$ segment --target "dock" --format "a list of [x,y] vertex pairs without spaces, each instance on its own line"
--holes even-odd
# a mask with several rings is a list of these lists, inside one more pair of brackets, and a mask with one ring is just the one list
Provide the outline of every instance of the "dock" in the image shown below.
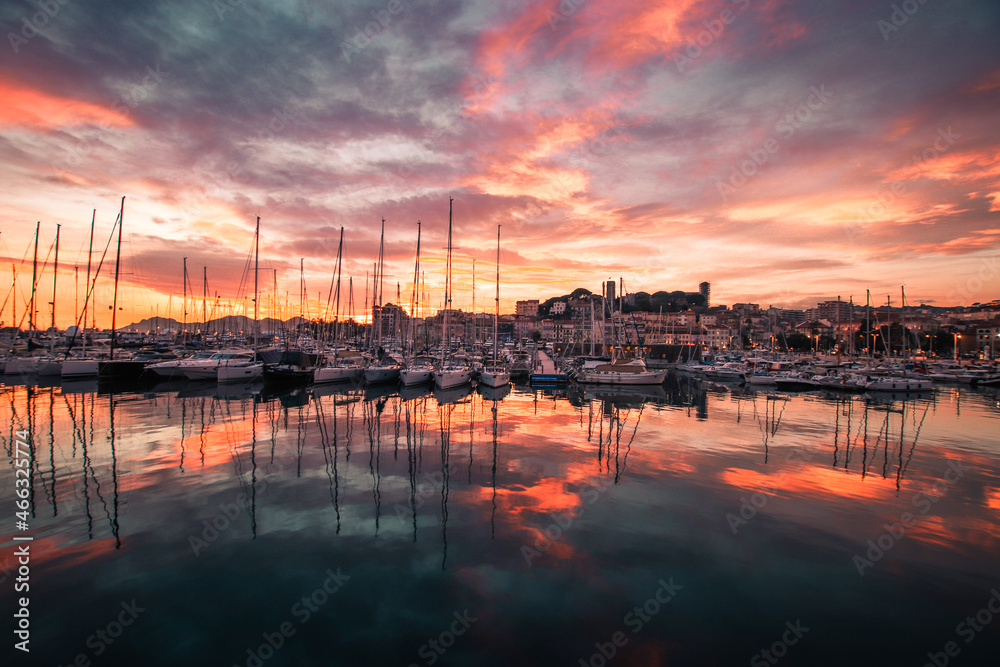
[[554,361],[543,351],[540,350],[535,352],[533,362],[533,368],[530,379],[531,384],[541,384],[545,385],[558,384],[567,384],[569,381],[569,377],[566,373],[559,371]]

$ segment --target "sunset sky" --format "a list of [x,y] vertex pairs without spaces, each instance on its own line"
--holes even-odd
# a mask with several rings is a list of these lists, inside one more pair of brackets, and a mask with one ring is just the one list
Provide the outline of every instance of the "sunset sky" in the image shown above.
[[[827,298],[897,300],[904,284],[908,302],[958,305],[1000,298],[1000,5],[992,0],[909,0],[905,2],[765,0],[604,0],[522,1],[384,0],[344,2],[228,0],[152,2],[4,1],[0,53],[0,281],[7,286],[3,325],[20,322],[30,293],[33,232],[40,220],[39,261],[46,257],[61,223],[57,325],[73,323],[76,285],[82,295],[91,215],[96,208],[95,263],[99,260],[125,195],[121,304],[125,323],[156,313],[181,319],[183,257],[199,297],[206,265],[210,293],[236,300],[257,217],[261,216],[261,303],[268,306],[274,283],[297,315],[300,259],[304,260],[310,315],[325,309],[341,226],[344,230],[344,280],[353,275],[356,312],[364,300],[366,274],[377,260],[380,220],[386,219],[386,301],[396,301],[397,282],[408,305],[418,219],[422,220],[427,309],[441,307],[449,196],[454,197],[456,307],[471,308],[474,258],[476,310],[492,308],[496,226],[502,225],[502,310],[520,298],[546,298],[621,277],[629,291],[688,290],[711,281],[713,303],[749,302],[799,308]],[[113,245],[97,288],[98,325],[109,325]],[[52,255],[39,285],[39,322],[49,325]],[[200,319],[201,301],[188,307],[190,319]],[[11,264],[18,273],[17,287],[9,294]]]

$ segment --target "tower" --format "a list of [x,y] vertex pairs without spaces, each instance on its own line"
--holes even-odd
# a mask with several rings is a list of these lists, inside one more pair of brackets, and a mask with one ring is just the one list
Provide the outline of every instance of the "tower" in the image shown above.
[[699,284],[699,293],[704,297],[705,301],[705,305],[707,308],[710,304],[710,282],[703,282]]

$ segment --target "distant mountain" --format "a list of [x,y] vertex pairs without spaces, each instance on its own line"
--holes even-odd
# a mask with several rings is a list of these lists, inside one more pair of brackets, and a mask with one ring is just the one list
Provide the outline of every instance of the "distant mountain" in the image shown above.
[[[226,316],[226,317],[210,320],[206,326],[200,322],[187,322],[188,331],[206,330],[211,331],[229,331],[233,332],[244,331],[252,331],[254,326],[253,319],[245,316]],[[174,318],[154,317],[145,319],[118,328],[119,331],[130,330],[136,330],[142,332],[173,329],[179,331],[185,326]],[[260,331],[270,331],[294,328],[302,323],[306,323],[310,321],[297,316],[284,321],[274,318],[265,318],[259,321]]]

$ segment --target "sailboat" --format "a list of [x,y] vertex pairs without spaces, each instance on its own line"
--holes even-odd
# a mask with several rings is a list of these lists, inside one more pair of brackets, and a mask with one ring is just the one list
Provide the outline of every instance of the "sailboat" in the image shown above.
[[[330,363],[313,369],[313,382],[317,384],[354,380],[361,376],[364,370],[363,366],[352,361],[345,361],[345,352],[335,348],[333,352],[333,358]],[[340,304],[343,252],[343,226],[341,228],[335,272],[336,282],[334,328],[334,342],[335,346],[342,343],[342,327],[339,326]]]
[[[85,332],[88,307],[93,290],[91,283],[91,264],[92,260],[94,227],[96,218],[96,208],[92,214],[87,260],[87,269],[85,285],[85,297],[82,311],[73,329],[72,336],[67,347],[67,355],[69,354],[77,335],[81,335],[82,349],[79,357],[64,359],[61,368],[61,375],[63,379],[79,379],[96,377],[98,373],[98,360],[93,357],[88,358],[86,352],[87,337]],[[96,284],[96,274],[94,280]]]
[[259,344],[258,293],[259,228],[260,219],[258,215],[256,222],[254,241],[254,352],[231,355],[219,361],[216,372],[217,381],[221,383],[250,381],[260,378],[263,374],[263,362],[257,359],[256,351]]
[[506,365],[499,360],[499,347],[498,330],[500,283],[499,263],[500,253],[500,234],[501,226],[498,224],[498,233],[496,271],[496,306],[494,316],[493,339],[493,360],[480,372],[480,383],[492,387],[501,387],[510,383],[510,373]]
[[373,320],[371,326],[377,333],[375,338],[376,353],[379,357],[365,369],[364,374],[365,381],[369,384],[397,381],[402,366],[385,354],[382,348],[382,315],[383,311],[381,298],[382,290],[382,280],[384,276],[384,217],[382,223],[382,231],[380,239],[379,258],[373,283],[373,305],[372,310]]
[[124,207],[125,198],[123,195],[118,220],[118,233],[115,266],[115,283],[112,307],[112,318],[109,357],[107,361],[100,361],[98,365],[98,379],[134,379],[139,378],[148,362],[130,358],[115,358],[115,349],[117,338],[116,322],[118,289],[120,270],[121,241],[122,235]]
[[[612,350],[612,359],[610,363],[599,364],[591,368],[584,368],[576,378],[578,382],[585,383],[619,385],[656,385],[661,384],[666,380],[667,370],[659,371],[648,370],[644,361],[641,357],[625,358],[618,336],[618,327],[614,326],[615,341]],[[605,303],[605,309],[611,305]],[[641,347],[642,340],[637,341]],[[613,315],[613,326],[616,319]]]
[[447,248],[445,296],[441,344],[441,355],[440,364],[433,373],[436,387],[440,389],[451,389],[471,382],[472,372],[471,368],[461,360],[453,358],[449,359],[447,355],[450,349],[449,313],[452,305],[451,293],[452,254],[453,249],[452,236],[452,212],[453,198],[449,198],[449,222]]
[[430,362],[423,358],[414,356],[414,323],[416,314],[415,309],[419,292],[418,288],[420,256],[421,224],[418,219],[418,232],[413,287],[410,310],[410,315],[408,323],[406,361],[404,368],[400,372],[400,378],[403,385],[407,387],[412,387],[429,383],[433,378],[433,368]]

